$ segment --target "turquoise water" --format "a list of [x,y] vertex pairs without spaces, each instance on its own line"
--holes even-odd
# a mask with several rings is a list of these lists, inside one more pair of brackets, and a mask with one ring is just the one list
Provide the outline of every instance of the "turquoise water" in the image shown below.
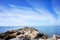
[[[55,35],[60,35],[60,27],[58,26],[51,26],[53,27],[48,26],[42,27],[44,26],[35,26],[33,27],[44,33],[50,36]],[[0,33],[1,33],[12,30],[16,30],[24,27],[25,26],[12,26],[14,27],[10,26],[12,27],[8,26],[0,26]]]

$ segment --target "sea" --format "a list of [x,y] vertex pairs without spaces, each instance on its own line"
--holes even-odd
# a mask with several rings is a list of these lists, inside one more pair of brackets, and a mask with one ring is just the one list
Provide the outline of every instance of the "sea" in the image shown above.
[[[47,35],[51,36],[56,35],[60,36],[60,26],[30,26],[31,27],[35,28],[41,32],[45,33]],[[22,28],[26,26],[0,26],[0,34],[5,32],[8,31],[13,30],[17,30]],[[28,27],[29,27],[29,26],[28,26]]]

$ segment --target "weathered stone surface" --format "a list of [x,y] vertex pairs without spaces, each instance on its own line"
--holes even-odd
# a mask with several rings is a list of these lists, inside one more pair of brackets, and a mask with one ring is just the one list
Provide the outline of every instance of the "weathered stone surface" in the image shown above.
[[4,33],[0,34],[0,39],[7,40],[17,40],[15,39],[20,40],[33,40],[31,39],[36,40],[40,39],[38,38],[47,39],[48,37],[48,36],[34,28],[30,27],[24,27],[24,28],[16,30],[8,31]]

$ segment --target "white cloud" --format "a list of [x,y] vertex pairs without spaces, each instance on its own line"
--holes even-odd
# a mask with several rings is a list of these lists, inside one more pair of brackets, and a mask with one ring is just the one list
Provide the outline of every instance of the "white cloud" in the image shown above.
[[[0,13],[0,26],[30,26],[31,25],[36,26],[40,25],[38,26],[50,26],[59,25],[60,21],[60,19],[56,20],[50,13],[50,12],[44,9],[38,10],[40,9],[35,9],[42,13],[43,14],[36,13],[38,12],[31,10],[33,9],[22,7],[26,9],[19,9],[16,7],[12,5],[9,6],[13,7],[9,10],[8,10],[4,8],[0,7],[1,11],[2,10],[4,11]],[[14,9],[14,7],[15,7],[15,8]],[[30,10],[29,11],[29,9],[30,9]]]

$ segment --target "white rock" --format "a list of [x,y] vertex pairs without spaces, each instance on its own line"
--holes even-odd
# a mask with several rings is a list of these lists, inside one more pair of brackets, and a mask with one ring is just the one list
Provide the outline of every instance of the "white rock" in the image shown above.
[[60,39],[56,39],[59,40],[60,40]]

